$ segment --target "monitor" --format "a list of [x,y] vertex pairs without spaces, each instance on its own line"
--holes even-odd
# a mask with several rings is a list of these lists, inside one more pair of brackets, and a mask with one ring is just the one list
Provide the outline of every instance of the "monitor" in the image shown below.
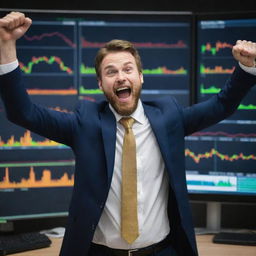
[[[234,114],[216,125],[186,137],[186,147],[185,151],[186,161],[186,175],[188,188],[191,200],[198,200],[210,202],[208,211],[209,217],[207,221],[216,220],[215,224],[208,223],[211,227],[216,229],[220,227],[220,204],[215,202],[222,202],[255,203],[256,193],[256,109],[256,89],[255,86],[243,100]],[[197,15],[196,62],[196,102],[202,102],[220,91],[226,81],[234,70],[236,63],[232,55],[232,46],[240,39],[255,41],[256,19],[239,15],[232,14],[218,15]],[[215,210],[216,214],[212,215]]]
[[[142,58],[144,79],[142,98],[147,99],[169,95],[175,96],[182,106],[190,105],[190,92],[192,72],[191,65],[191,26],[192,17],[191,13],[95,11],[88,11],[20,10],[33,19],[33,25],[22,38],[18,40],[17,45],[19,63],[28,93],[34,102],[58,111],[71,112],[79,100],[86,100],[95,101],[102,100],[104,96],[98,88],[94,66],[94,58],[98,49],[111,39],[123,39],[131,41],[137,48]],[[4,114],[3,105],[0,101],[0,220],[5,221],[67,215],[74,179],[74,156],[70,148],[47,139],[8,122]],[[1,16],[10,11],[1,9]]]

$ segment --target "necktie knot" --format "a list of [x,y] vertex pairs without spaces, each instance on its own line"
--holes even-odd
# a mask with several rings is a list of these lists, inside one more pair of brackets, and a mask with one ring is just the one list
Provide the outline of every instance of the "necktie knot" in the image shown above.
[[126,131],[127,131],[132,128],[132,124],[133,125],[135,121],[132,117],[127,117],[129,118],[122,118],[119,122],[122,124]]

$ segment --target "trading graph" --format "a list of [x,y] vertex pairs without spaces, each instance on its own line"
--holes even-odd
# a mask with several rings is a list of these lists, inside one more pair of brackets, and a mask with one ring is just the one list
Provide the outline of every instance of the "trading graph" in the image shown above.
[[[73,173],[73,168],[70,168],[70,171],[62,171],[68,168],[65,166],[71,166],[75,165],[73,161],[60,161],[56,162],[48,162],[22,163],[2,163],[0,164],[2,180],[0,182],[0,189],[3,190],[7,189],[34,188],[59,187],[73,186],[74,180]],[[57,170],[61,168],[62,172]]]
[[18,42],[18,55],[20,67],[23,73],[27,88],[29,93],[35,95],[57,95],[58,93],[61,95],[73,95],[77,94],[77,77],[76,73],[77,65],[77,30],[75,21],[66,22],[52,21],[34,21],[33,24],[29,30]]
[[[212,191],[225,192],[255,193],[256,186],[255,163],[256,165],[255,137],[255,133],[249,134],[240,133],[232,134],[221,132],[204,131],[196,134],[191,138],[187,138],[185,153],[187,169],[187,181],[188,189],[192,191],[207,192],[214,192]],[[232,186],[227,186],[227,184],[223,183],[226,179],[234,181]],[[216,182],[216,180],[221,180],[222,183]]]
[[[239,105],[237,111],[229,117],[218,124],[204,130],[197,132],[186,138],[186,147],[185,152],[188,186],[189,190],[201,193],[207,192],[230,193],[245,193],[256,194],[256,149],[255,145],[256,139],[256,91],[253,87]],[[198,102],[204,101],[220,92],[226,81],[230,76],[234,70],[237,64],[232,55],[231,49],[238,39],[253,40],[253,32],[256,28],[256,19],[251,19],[245,20],[204,20],[198,22],[198,31],[197,60],[198,64],[197,69],[197,98]]]
[[203,55],[210,54],[216,56],[214,55],[225,54],[225,50],[227,53],[228,54],[230,54],[230,49],[232,49],[233,45],[233,44],[225,42],[217,41],[216,42],[210,43],[211,42],[206,42],[206,43],[201,45],[200,50],[201,54]]
[[219,175],[197,175],[189,174],[185,177],[187,178],[187,183],[189,190],[194,190],[194,191],[198,190],[213,191],[218,191],[233,192],[237,191],[237,178],[234,176],[228,176],[230,177]]
[[[3,107],[0,103],[0,150],[12,150],[14,149],[19,150],[42,149],[60,149],[67,148],[67,146],[48,139],[38,135],[26,129],[16,125],[8,121],[5,116]],[[77,97],[72,95],[49,95],[47,96],[38,95],[34,96],[31,96],[33,102],[44,106],[52,110],[53,110],[65,113],[71,113],[75,107],[77,103]]]
[[[217,93],[219,88],[222,88],[225,82],[232,72],[237,64],[232,55],[232,48],[238,39],[249,40],[254,40],[252,32],[253,32],[256,26],[256,19],[245,19],[241,20],[237,19],[238,20],[204,20],[198,22],[198,43],[197,47],[198,53],[197,57],[198,63],[198,70],[197,74],[198,88],[212,88],[213,90],[208,91],[212,93]],[[204,100],[207,96],[207,91],[202,94],[199,90],[199,100]]]
[[[188,47],[184,41],[180,40],[175,43],[156,42],[139,42],[131,41],[136,48],[177,48],[186,48]],[[102,42],[93,42],[87,41],[83,36],[81,39],[81,43],[82,47],[87,48],[87,47],[94,48],[99,48],[104,46],[107,42],[108,41]],[[135,24],[130,23],[133,27],[134,25],[138,28],[139,24],[135,25]],[[127,25],[124,23],[122,23],[123,26],[129,26],[129,22]],[[119,22],[116,26],[119,26],[120,24]],[[110,26],[112,25],[114,24],[110,24]],[[144,25],[142,24],[141,24],[142,26]],[[96,25],[95,23],[94,25]]]
[[205,67],[203,64],[201,65],[200,66],[200,74],[205,75],[212,74],[216,75],[214,74],[232,74],[235,68],[234,66],[233,66],[229,68],[225,68],[222,66]]
[[68,47],[75,48],[77,47],[77,43],[74,36],[74,31],[71,31],[74,29],[68,30],[67,29],[70,25],[72,28],[75,24],[75,22],[73,21],[66,22],[46,21],[35,21],[34,20],[33,25],[27,33],[20,39],[19,40],[19,45],[23,45],[24,46],[28,44],[29,42],[33,43],[34,46],[43,47],[50,44],[53,46],[64,47]]
[[[252,161],[246,169],[250,169],[251,168],[251,164],[256,160],[256,156],[255,154],[247,153],[247,154],[243,152],[248,151],[244,149],[242,153],[241,150],[238,150],[238,153],[233,153],[235,154],[230,153],[230,150],[228,150],[228,153],[222,153],[221,150],[217,150],[216,148],[210,148],[209,151],[204,152],[196,154],[196,153],[187,148],[185,150],[185,155],[186,157],[190,157],[196,164],[199,164],[202,159],[215,158],[217,158],[217,161],[221,160],[223,164],[225,162],[230,163],[234,163],[238,161],[243,161],[243,165],[247,163],[244,161]],[[220,144],[220,142],[218,146],[219,147],[221,148]],[[234,147],[234,144],[232,144],[232,147]],[[233,167],[233,169],[234,169],[238,167]],[[226,149],[224,146],[224,150]],[[226,141],[225,144],[227,144]]]
[[142,93],[142,97],[149,98],[162,96],[168,94],[178,95],[179,99],[183,97],[180,104],[189,105],[189,93],[190,65],[190,39],[189,35],[190,31],[189,23],[183,22],[116,22],[84,22],[79,22],[79,35],[81,43],[80,56],[80,82],[79,91],[80,95],[91,95],[95,94],[102,95],[102,92],[98,88],[97,80],[95,75],[94,62],[94,58],[99,48],[112,39],[122,39],[131,41],[138,50],[143,63],[143,69],[144,81]]
[[[29,61],[27,66],[25,66],[20,60],[20,67],[22,71],[26,74],[32,74],[32,68],[34,73],[34,66],[42,62],[46,63],[47,64],[52,65],[56,63],[59,70],[54,72],[58,73],[56,72],[60,71],[61,72],[65,72],[68,74],[72,74],[73,72],[73,70],[69,67],[65,65],[65,64],[60,57],[54,56],[46,57],[48,56],[43,56],[37,57],[33,56],[30,62]],[[42,70],[42,67],[41,69],[38,70]]]
[[[18,218],[22,215],[23,219],[26,215],[29,217],[38,216],[63,215],[67,212],[74,181],[74,161],[61,160],[52,162],[48,161],[16,162],[5,162],[0,163],[0,184],[1,204],[7,207],[0,207],[0,216],[7,219]],[[8,207],[10,200],[14,207]],[[31,207],[33,204],[33,210]]]
[[29,130],[26,130],[24,134],[17,140],[15,140],[15,136],[13,135],[12,135],[5,141],[4,142],[1,138],[0,141],[0,147],[6,148],[13,147],[41,147],[48,147],[60,145],[59,143],[52,141],[48,139],[44,139],[43,141],[37,141],[33,140],[31,133]]

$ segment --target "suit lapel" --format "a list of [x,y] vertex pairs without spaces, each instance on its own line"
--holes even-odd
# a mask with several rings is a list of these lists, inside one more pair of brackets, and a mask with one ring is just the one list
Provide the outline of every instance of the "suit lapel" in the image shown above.
[[116,120],[108,105],[107,105],[104,110],[100,113],[101,119],[101,126],[105,153],[107,165],[108,183],[109,187],[110,186],[113,172],[115,156],[116,136]]
[[167,168],[168,172],[171,177],[170,182],[172,186],[173,177],[172,170],[173,169],[170,165],[171,153],[167,138],[168,138],[167,132],[165,124],[162,113],[161,112],[158,108],[153,107],[143,104],[145,113],[148,118],[155,136],[157,140],[163,159]]

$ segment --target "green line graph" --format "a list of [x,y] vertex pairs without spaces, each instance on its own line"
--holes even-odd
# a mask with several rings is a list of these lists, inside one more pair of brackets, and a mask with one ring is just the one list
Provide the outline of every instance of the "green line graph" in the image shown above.
[[103,94],[102,90],[98,89],[87,89],[83,86],[80,86],[79,89],[79,93],[82,94]]
[[42,62],[44,62],[51,65],[52,64],[57,63],[59,66],[60,70],[65,72],[69,74],[72,74],[73,72],[71,68],[67,66],[66,67],[63,61],[62,61],[60,57],[54,56],[52,56],[48,58],[47,56],[43,56],[37,57],[33,56],[30,62],[28,62],[27,66],[20,62],[20,67],[23,72],[27,74],[31,74],[33,69],[34,65],[36,65]]
[[201,83],[200,88],[200,93],[203,94],[215,94],[221,91],[221,88],[219,88],[215,86],[214,85],[208,88],[205,88],[203,83],[202,85]]

